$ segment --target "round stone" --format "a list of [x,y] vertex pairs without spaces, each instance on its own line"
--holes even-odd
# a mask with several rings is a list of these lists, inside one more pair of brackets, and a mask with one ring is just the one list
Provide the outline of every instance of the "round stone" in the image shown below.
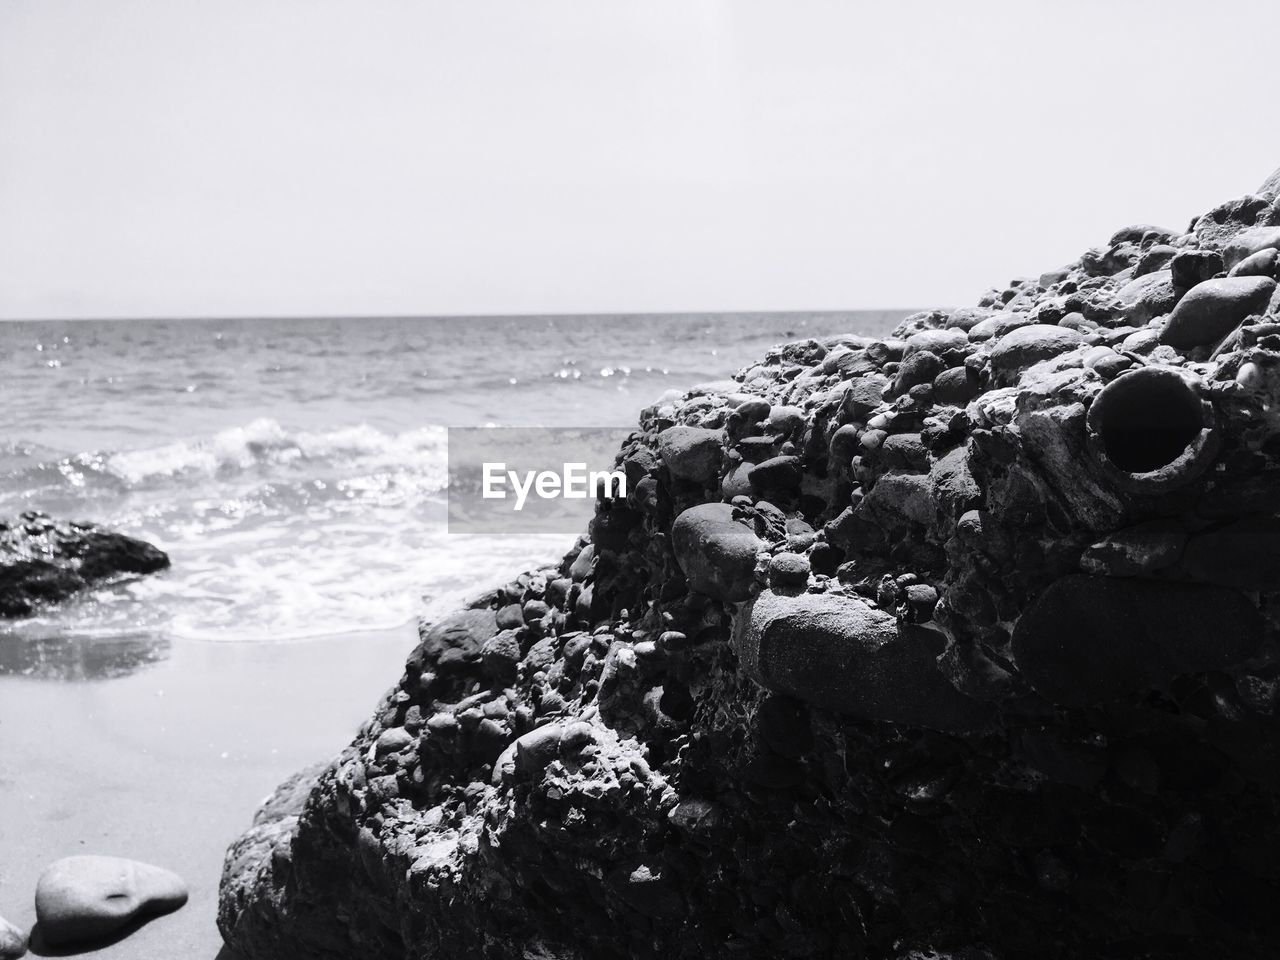
[[1054,325],[1032,324],[1012,331],[999,338],[991,354],[991,365],[997,381],[1004,384],[1014,383],[1021,372],[1035,364],[1075,349],[1085,340],[1078,330]]
[[42,939],[50,946],[101,940],[135,920],[176,910],[187,902],[188,888],[178,875],[165,869],[129,859],[103,856],[74,856],[59,860],[48,866],[39,879],[35,896],[37,919]]
[[698,483],[709,483],[718,476],[723,452],[723,438],[720,431],[685,425],[677,425],[664,430],[658,437],[659,454],[670,472],[676,477]]
[[802,587],[807,585],[810,568],[809,560],[801,554],[786,552],[774,556],[769,562],[769,581],[772,586],[779,587]]
[[1277,284],[1268,277],[1248,276],[1211,279],[1196,285],[1174,307],[1159,342],[1181,349],[1216,343],[1233,331],[1247,316],[1264,313]]
[[499,684],[509,683],[515,679],[522,656],[520,644],[516,632],[512,630],[505,630],[486,641],[481,650],[482,669],[487,677],[492,681]]
[[980,393],[977,375],[968,368],[961,366],[951,368],[940,373],[935,378],[932,385],[934,398],[938,404],[957,406],[963,406]]
[[734,509],[730,504],[713,503],[694,506],[679,515],[672,527],[672,542],[677,560],[692,589],[722,601],[737,602],[747,599],[753,586],[756,555],[762,544],[752,529],[734,519]]
[[946,643],[940,632],[897,622],[894,617],[857,599],[829,594],[785,594],[766,589],[735,617],[733,645],[746,672],[768,689],[848,715],[934,729],[959,730],[979,728],[989,712],[985,706],[961,694],[946,679],[937,661]]

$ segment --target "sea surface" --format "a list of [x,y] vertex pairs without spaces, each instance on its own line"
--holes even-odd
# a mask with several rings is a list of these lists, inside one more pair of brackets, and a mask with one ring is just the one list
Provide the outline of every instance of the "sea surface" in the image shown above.
[[572,536],[450,535],[445,529],[446,426],[632,426],[640,410],[668,391],[728,376],[785,340],[887,331],[904,311],[834,313],[473,318],[394,318],[0,322],[0,517],[35,508],[60,518],[96,521],[155,543],[170,553],[173,567],[162,575],[113,584],[54,612],[0,627],[0,672],[65,679],[130,672],[164,656],[171,642],[279,642],[395,626],[424,612],[433,613],[567,550]]

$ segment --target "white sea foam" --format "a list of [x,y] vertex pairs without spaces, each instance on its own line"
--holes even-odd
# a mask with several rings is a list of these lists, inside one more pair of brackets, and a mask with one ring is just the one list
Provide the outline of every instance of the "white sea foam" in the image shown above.
[[289,431],[275,420],[264,418],[205,437],[124,452],[80,456],[62,461],[65,490],[76,492],[90,463],[123,484],[123,495],[108,515],[94,518],[156,543],[170,554],[173,567],[163,574],[99,590],[93,596],[27,625],[29,631],[99,636],[153,630],[169,636],[214,641],[284,640],[398,626],[432,606],[459,602],[492,580],[560,556],[573,538],[545,536],[482,538],[448,535],[442,493],[447,483],[446,431],[435,425],[389,434],[362,423],[323,431]]
[[132,485],[191,473],[209,476],[261,466],[284,466],[303,461],[332,461],[371,469],[393,467],[413,469],[433,466],[445,456],[445,429],[434,425],[398,434],[386,434],[364,423],[322,432],[289,432],[272,418],[259,418],[248,424],[221,431],[211,437],[113,453],[105,458],[106,469]]

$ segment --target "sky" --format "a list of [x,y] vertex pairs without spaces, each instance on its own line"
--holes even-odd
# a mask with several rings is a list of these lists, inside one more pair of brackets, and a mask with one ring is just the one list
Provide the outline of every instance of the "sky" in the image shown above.
[[549,313],[890,308],[972,303],[987,287],[1064,264],[1130,222],[1180,227],[1216,202],[1254,190],[1280,162],[1275,100],[1274,11],[1267,2],[948,2],[795,0],[0,0],[0,318]]

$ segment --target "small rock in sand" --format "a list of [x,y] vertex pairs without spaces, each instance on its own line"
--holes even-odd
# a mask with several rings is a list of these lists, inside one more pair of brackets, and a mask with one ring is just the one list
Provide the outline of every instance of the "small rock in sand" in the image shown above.
[[27,951],[27,937],[19,928],[0,917],[0,960],[15,960],[25,955]]
[[187,902],[187,887],[180,877],[168,870],[129,859],[101,856],[75,856],[58,860],[45,869],[37,884],[35,903],[39,928],[44,941],[51,946],[102,939],[116,932],[135,919],[166,913],[179,908]]

